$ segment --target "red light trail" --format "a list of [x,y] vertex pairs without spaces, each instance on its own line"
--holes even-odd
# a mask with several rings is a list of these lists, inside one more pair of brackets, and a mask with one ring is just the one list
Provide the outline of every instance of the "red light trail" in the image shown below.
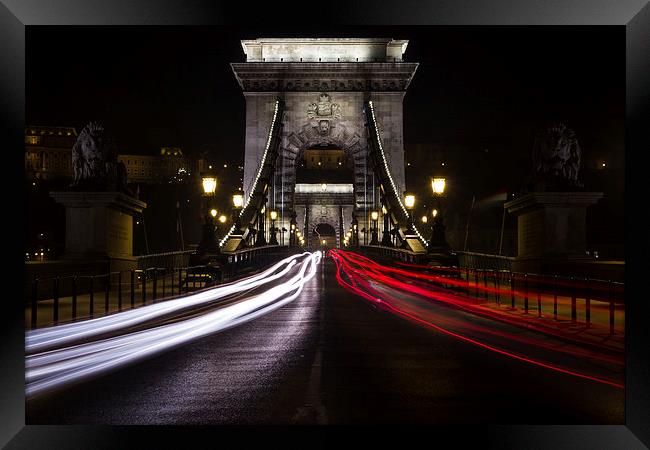
[[[442,283],[446,285],[467,287],[467,281],[384,266],[359,254],[331,249],[330,254],[337,265],[336,278],[341,286],[390,312],[464,342],[523,362],[566,374],[623,389],[622,376],[624,360],[621,352],[586,348],[580,340],[522,318],[509,317],[480,305],[480,299],[449,290],[426,282]],[[521,335],[522,329],[535,335],[529,337]],[[570,339],[574,344],[561,342]]]

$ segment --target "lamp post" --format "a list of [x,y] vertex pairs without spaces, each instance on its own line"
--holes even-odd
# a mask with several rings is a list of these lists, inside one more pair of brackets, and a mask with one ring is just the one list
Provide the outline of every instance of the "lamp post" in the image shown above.
[[289,233],[290,231],[289,240],[289,246],[292,247],[296,246],[296,231],[297,226],[296,217],[295,211],[291,216],[290,223],[290,228]]
[[266,199],[264,199],[263,204],[258,216],[258,228],[257,237],[255,242],[255,246],[263,246],[268,244],[265,238],[264,224],[265,220],[265,213],[266,209],[265,207]]
[[353,216],[352,225],[352,245],[356,247],[360,246],[359,245],[358,230],[358,221],[355,216]]
[[443,214],[441,212],[443,199],[445,194],[446,184],[446,179],[443,177],[434,177],[431,181],[432,195],[433,193],[435,208],[432,212],[432,233],[428,248],[428,253],[445,253],[450,249],[445,237],[445,230],[443,218]]
[[216,217],[217,213],[216,209],[212,208],[211,202],[214,196],[216,190],[217,180],[215,176],[210,172],[201,173],[203,192],[203,197],[205,198],[204,223],[202,227],[202,237],[197,249],[197,254],[219,253],[219,247],[216,241],[214,219]]
[[238,235],[243,235],[241,228],[240,212],[243,206],[243,193],[239,190],[234,193],[232,197],[233,205],[233,216],[234,230],[233,234]]
[[406,231],[407,234],[414,234],[413,220],[413,216],[412,211],[415,205],[415,195],[407,192],[404,192],[404,204],[408,211],[408,225]]
[[385,206],[382,204],[383,224],[383,229],[381,245],[388,247],[392,247],[391,233],[390,228],[390,220],[389,213]]
[[279,245],[278,241],[277,240],[277,227],[276,229],[275,224],[277,217],[277,211],[275,210],[271,210],[270,213],[271,224],[270,233],[270,237],[269,244],[272,245]]
[[379,245],[378,236],[378,217],[379,215],[377,211],[372,211],[371,213],[372,225],[372,233],[371,238],[370,245]]

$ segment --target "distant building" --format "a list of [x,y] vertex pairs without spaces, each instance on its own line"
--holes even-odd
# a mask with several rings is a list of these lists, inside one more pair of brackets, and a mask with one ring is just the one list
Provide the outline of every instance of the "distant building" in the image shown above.
[[71,156],[71,150],[77,138],[77,131],[71,127],[55,127],[31,126],[25,128],[25,171],[28,179],[41,179],[46,180],[62,178],[68,178],[72,177]]
[[205,170],[206,162],[202,159],[195,159],[184,156],[181,149],[177,147],[162,147],[159,155],[155,156],[137,155],[119,155],[118,160],[124,163],[127,171],[127,179],[129,183],[141,183],[150,184],[172,182],[179,179],[196,175]]
[[[78,136],[76,129],[72,127],[56,127],[30,126],[25,128],[25,165],[26,177],[31,180],[71,179],[73,175],[71,150]],[[172,182],[195,175],[206,169],[207,162],[202,159],[195,159],[184,156],[182,150],[177,147],[162,147],[159,155],[154,156],[142,155],[119,155],[118,160],[124,163],[127,171],[127,183],[136,183],[151,184]]]

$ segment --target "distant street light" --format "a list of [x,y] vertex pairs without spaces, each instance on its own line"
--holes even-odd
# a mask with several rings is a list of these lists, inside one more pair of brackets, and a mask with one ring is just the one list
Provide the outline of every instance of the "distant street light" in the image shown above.
[[227,217],[226,216],[222,214],[221,216],[220,214],[218,221],[219,219],[219,222],[223,224],[227,221]]
[[445,196],[446,184],[446,179],[443,177],[433,177],[431,181],[431,185],[435,208],[432,211],[432,215],[433,219],[431,224],[432,232],[428,248],[428,253],[445,253],[449,250],[449,246],[446,241],[445,234],[445,228],[443,219],[442,202]]
[[412,211],[415,205],[415,195],[407,192],[404,192],[404,204],[408,211],[408,223],[406,233],[409,234],[414,234],[413,215]]
[[432,178],[431,185],[434,196],[444,194],[445,189],[446,185],[446,179],[441,177]]
[[372,211],[371,213],[371,217],[373,224],[371,232],[371,238],[370,245],[379,245],[378,236],[378,219],[379,215],[378,211]]
[[210,196],[214,194],[216,190],[217,181],[216,177],[206,174],[202,176],[202,182],[203,190],[205,195]]
[[205,220],[202,229],[202,237],[197,249],[197,254],[209,254],[219,253],[219,247],[216,241],[214,219],[216,217],[217,213],[216,209],[213,209],[211,203],[215,193],[217,184],[216,176],[210,171],[201,174],[203,191],[205,199]]
[[270,230],[271,236],[269,242],[270,245],[279,245],[277,239],[277,227],[276,229],[275,224],[277,217],[277,211],[275,210],[271,210],[270,213],[271,224],[271,228]]
[[234,228],[233,232],[237,235],[242,235],[240,216],[240,211],[243,205],[243,196],[242,192],[238,190],[234,193],[232,197],[233,205],[233,218]]
[[233,194],[233,204],[235,208],[242,208],[243,204],[243,194],[240,192],[235,192],[237,193]]

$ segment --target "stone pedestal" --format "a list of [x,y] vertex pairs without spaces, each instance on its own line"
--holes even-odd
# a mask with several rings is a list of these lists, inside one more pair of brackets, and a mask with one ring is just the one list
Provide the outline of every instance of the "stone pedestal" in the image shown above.
[[68,191],[64,192],[50,192],[51,197],[57,202],[64,205],[66,209],[66,231],[64,260],[108,260],[110,271],[128,270],[136,267],[136,261],[133,255],[133,216],[143,211],[146,207],[146,203],[119,192],[81,192]]
[[592,260],[586,253],[586,208],[596,203],[603,196],[603,192],[537,192],[528,194],[503,204],[509,213],[514,213],[517,217],[518,254],[513,263],[513,271],[536,273],[565,273],[572,266]]

